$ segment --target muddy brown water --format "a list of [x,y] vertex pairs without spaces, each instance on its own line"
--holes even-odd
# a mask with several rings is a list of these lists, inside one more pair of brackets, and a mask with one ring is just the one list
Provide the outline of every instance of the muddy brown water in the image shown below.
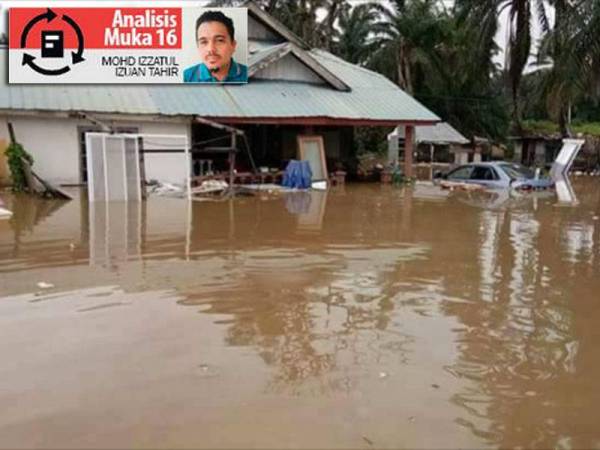
[[0,193],[14,217],[0,222],[0,447],[101,448],[194,448],[203,447],[266,448],[600,448],[600,219],[600,179],[579,179],[573,184],[580,204],[560,207],[554,195],[531,194],[515,197],[492,194],[445,193],[425,186],[407,189],[355,184],[325,193],[268,194],[219,203],[188,203],[179,199],[153,198],[142,204],[89,205],[85,199],[58,202]]

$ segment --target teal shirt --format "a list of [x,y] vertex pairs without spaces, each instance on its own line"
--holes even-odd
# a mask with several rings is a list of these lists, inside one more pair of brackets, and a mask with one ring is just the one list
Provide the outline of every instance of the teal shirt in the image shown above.
[[189,67],[184,70],[184,83],[246,83],[248,80],[248,75],[247,66],[237,63],[232,57],[229,71],[226,77],[222,81],[215,78],[206,65],[202,63]]

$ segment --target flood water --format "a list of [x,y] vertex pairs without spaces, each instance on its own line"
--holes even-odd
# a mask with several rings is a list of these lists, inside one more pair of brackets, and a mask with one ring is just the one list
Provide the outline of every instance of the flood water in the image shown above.
[[533,194],[511,197],[497,194],[449,193],[425,186],[407,189],[375,185],[351,185],[327,192],[264,195],[211,203],[154,197],[141,204],[90,204],[82,197],[65,203],[0,193],[13,217],[0,225],[0,447],[100,448],[196,448],[201,447],[268,448],[600,448],[600,219],[600,179],[581,179],[573,183],[579,205],[561,206],[554,195]]

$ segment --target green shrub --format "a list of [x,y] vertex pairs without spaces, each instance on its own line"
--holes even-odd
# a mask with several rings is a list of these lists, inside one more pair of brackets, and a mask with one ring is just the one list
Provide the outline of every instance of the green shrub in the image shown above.
[[9,168],[11,172],[13,191],[20,192],[27,190],[27,183],[25,175],[23,159],[29,162],[30,165],[33,164],[33,158],[29,153],[25,151],[21,144],[13,142],[8,147],[5,152]]

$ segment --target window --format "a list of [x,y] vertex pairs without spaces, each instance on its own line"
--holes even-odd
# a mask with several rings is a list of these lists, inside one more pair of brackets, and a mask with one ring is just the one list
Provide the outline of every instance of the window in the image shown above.
[[471,178],[471,173],[473,168],[470,166],[462,166],[458,168],[449,173],[447,178],[451,180],[466,180]]
[[534,178],[534,173],[529,169],[519,164],[503,164],[499,167],[512,179]]
[[497,175],[493,169],[489,167],[480,166],[476,166],[473,170],[470,178],[473,180],[481,180],[492,181],[498,179]]

